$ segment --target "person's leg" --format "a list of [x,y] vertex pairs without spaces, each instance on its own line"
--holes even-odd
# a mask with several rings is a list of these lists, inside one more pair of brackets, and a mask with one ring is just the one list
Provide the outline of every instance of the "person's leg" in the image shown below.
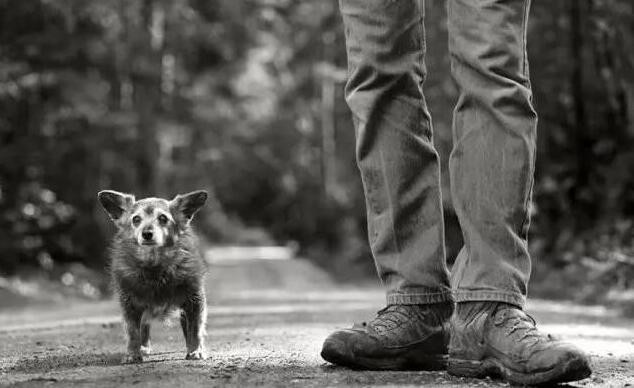
[[527,236],[529,221],[529,205],[533,182],[537,117],[532,105],[525,46],[526,23],[529,3],[524,0],[449,0],[448,5],[449,45],[452,73],[460,92],[454,112],[454,146],[450,159],[450,172],[452,199],[463,233],[465,243],[456,260],[452,273],[452,284],[457,302],[472,301],[497,301],[524,306],[531,265],[527,244]]
[[349,71],[349,78],[345,90],[345,97],[352,113],[356,135],[356,153],[366,199],[369,238],[378,273],[387,290],[387,308],[366,325],[333,333],[325,342],[322,355],[326,360],[349,366],[382,369],[424,368],[441,368],[438,355],[446,353],[446,321],[451,313],[452,299],[445,260],[444,237],[439,176],[439,157],[433,146],[431,120],[422,91],[426,73],[424,62],[425,49],[422,0],[339,0],[345,29]]
[[452,270],[452,284],[457,303],[456,313],[452,320],[452,330],[449,348],[449,372],[454,375],[479,377],[498,373],[513,383],[526,384],[550,383],[575,380],[589,376],[590,371],[585,356],[573,346],[558,341],[538,331],[533,320],[522,311],[525,300],[530,271],[530,258],[527,245],[529,214],[535,160],[536,114],[532,105],[526,53],[526,27],[530,0],[448,0],[449,45],[453,75],[461,92],[454,113],[454,148],[450,160],[452,198],[463,232],[465,243]]
[[450,289],[445,261],[443,224],[439,178],[439,157],[433,146],[431,120],[422,91],[426,73],[424,62],[425,51],[422,0],[340,0],[345,30],[349,71],[349,77],[345,90],[345,97],[352,113],[356,134],[356,154],[365,193],[369,239],[379,276],[386,287],[388,304],[419,304],[443,302],[450,299]]

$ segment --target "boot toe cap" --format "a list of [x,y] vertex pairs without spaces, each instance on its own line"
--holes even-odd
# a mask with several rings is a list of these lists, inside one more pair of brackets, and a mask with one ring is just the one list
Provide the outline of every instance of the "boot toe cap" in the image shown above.
[[570,381],[574,381],[588,377],[591,373],[591,368],[588,356],[582,351],[573,345],[566,343],[561,343],[556,348],[545,351],[538,357],[534,361],[533,367],[538,370],[551,370],[558,371],[558,376],[557,381],[561,382]]
[[323,344],[321,352],[321,357],[327,361],[336,364],[347,364],[353,357],[352,349],[348,345],[355,342],[350,340],[354,334],[349,330],[340,330],[327,337]]

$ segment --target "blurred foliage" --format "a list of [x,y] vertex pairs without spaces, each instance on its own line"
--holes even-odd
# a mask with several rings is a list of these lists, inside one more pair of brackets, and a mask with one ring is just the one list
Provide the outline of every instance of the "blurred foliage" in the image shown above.
[[[354,159],[354,134],[342,94],[346,62],[342,28],[336,1],[235,0],[24,0],[20,2],[0,0],[0,250],[0,271],[8,275],[23,267],[48,269],[75,261],[100,270],[105,264],[104,246],[113,229],[95,201],[97,190],[109,188],[137,194],[167,196],[203,187],[214,193],[210,207],[199,215],[198,228],[212,243],[298,243],[303,252],[341,271],[372,271],[365,240],[364,201]],[[606,284],[601,294],[632,288],[634,262],[632,222],[634,214],[634,59],[632,2],[625,0],[534,2],[528,38],[535,103],[540,114],[537,173],[531,247],[537,258],[535,275],[543,290],[554,272]],[[427,2],[428,65],[430,77],[424,88],[434,117],[435,141],[443,157],[444,172],[451,145],[451,111],[457,92],[449,74],[444,2]],[[461,243],[449,196],[445,196],[450,257]],[[576,296],[599,289],[584,283],[586,288]],[[444,189],[450,184],[443,173]]]

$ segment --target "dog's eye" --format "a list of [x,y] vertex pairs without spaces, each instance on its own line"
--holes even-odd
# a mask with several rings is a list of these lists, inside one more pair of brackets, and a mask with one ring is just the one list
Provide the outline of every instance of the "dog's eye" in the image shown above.
[[158,216],[158,220],[160,224],[164,225],[167,224],[168,220],[168,218],[164,215],[162,214]]
[[141,217],[137,215],[132,218],[132,222],[134,225],[138,225],[141,221]]

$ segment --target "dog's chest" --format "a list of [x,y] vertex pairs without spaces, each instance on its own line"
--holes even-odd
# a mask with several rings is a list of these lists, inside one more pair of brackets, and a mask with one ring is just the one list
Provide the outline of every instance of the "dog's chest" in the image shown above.
[[177,273],[173,268],[158,266],[147,266],[149,267],[138,268],[132,273],[119,279],[121,291],[129,296],[138,304],[150,306],[169,305],[179,305],[185,300],[193,288],[195,280],[184,278]]

